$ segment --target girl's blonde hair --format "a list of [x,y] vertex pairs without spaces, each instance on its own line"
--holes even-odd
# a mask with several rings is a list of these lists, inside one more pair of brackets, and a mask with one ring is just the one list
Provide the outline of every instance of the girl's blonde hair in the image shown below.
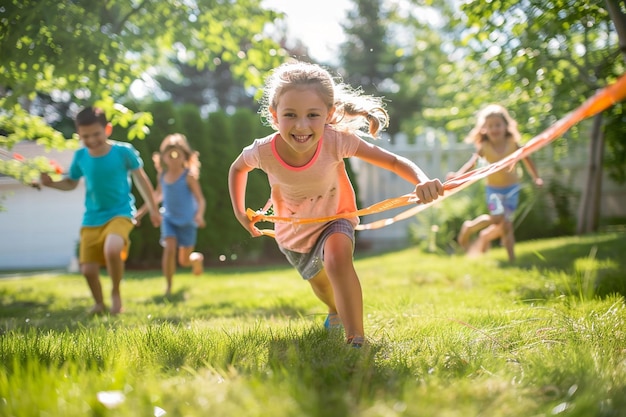
[[269,109],[277,109],[279,98],[287,91],[294,88],[314,88],[329,110],[334,106],[335,110],[332,120],[328,123],[340,130],[349,131],[365,130],[375,137],[388,125],[389,117],[381,98],[365,95],[360,91],[340,82],[336,82],[328,71],[318,65],[297,61],[293,61],[281,65],[273,70],[266,80],[260,113],[265,122],[277,131],[278,127],[274,123]]
[[487,118],[495,116],[502,118],[506,126],[506,130],[505,137],[519,143],[521,135],[518,129],[518,124],[510,115],[506,108],[498,104],[490,104],[478,112],[475,127],[470,131],[468,135],[464,140],[467,143],[473,143],[478,146],[481,142],[488,140],[488,136],[482,132],[482,130],[486,122]]
[[185,162],[185,167],[189,169],[189,173],[192,177],[199,178],[201,164],[199,160],[199,153],[191,148],[185,135],[178,133],[167,135],[163,140],[158,152],[153,153],[152,158],[159,175],[168,168],[161,163],[161,155],[168,151],[172,148],[176,148],[182,152]]

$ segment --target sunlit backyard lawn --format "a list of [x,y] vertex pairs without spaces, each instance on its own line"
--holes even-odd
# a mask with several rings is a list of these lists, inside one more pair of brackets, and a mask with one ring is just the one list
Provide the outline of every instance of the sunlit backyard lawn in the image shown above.
[[[305,282],[287,265],[253,268],[234,265],[209,269],[198,278],[183,270],[176,276],[174,294],[170,299],[163,298],[164,280],[158,271],[128,272],[122,287],[126,311],[118,316],[89,317],[90,297],[82,276],[73,274],[14,275],[0,280],[0,416],[8,416],[366,416],[626,416],[626,312],[624,301],[626,282],[626,233],[606,233],[598,235],[520,242],[516,246],[518,263],[508,266],[504,250],[496,248],[480,259],[468,259],[460,255],[428,254],[409,248],[391,253],[357,257],[356,264],[364,290],[367,345],[359,350],[344,345],[342,333],[327,333],[322,325],[326,313]],[[103,285],[108,291],[111,282],[104,276]]]

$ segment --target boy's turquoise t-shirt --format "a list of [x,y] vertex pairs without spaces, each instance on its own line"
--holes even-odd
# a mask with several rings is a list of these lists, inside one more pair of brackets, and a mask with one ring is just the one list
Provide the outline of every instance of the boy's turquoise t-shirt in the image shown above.
[[99,226],[103,225],[115,217],[127,217],[132,219],[136,211],[135,200],[131,192],[132,181],[130,172],[143,166],[143,162],[137,151],[131,144],[109,140],[112,149],[105,155],[96,157],[90,156],[87,148],[80,148],[74,155],[68,174],[69,178],[76,181],[84,176],[86,189],[85,202],[85,211],[82,226]]

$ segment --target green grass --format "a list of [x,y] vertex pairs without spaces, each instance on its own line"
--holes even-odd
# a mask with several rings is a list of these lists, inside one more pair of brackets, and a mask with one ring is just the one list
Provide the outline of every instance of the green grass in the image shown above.
[[[481,259],[421,253],[416,248],[356,259],[364,291],[365,322],[369,343],[364,349],[347,348],[341,335],[326,333],[322,327],[326,311],[289,266],[209,269],[200,278],[183,271],[175,277],[175,293],[169,301],[161,296],[165,282],[158,271],[128,272],[122,288],[126,312],[119,316],[88,317],[85,312],[92,305],[86,284],[80,275],[39,275],[0,279],[0,416],[153,416],[161,408],[170,416],[332,416],[455,416],[626,416],[626,255],[626,233],[618,232],[587,236],[523,242],[516,244],[517,265],[507,265],[505,252],[498,247]],[[98,400],[100,394],[112,391],[123,394],[123,401],[111,409]],[[108,293],[111,283],[105,275],[102,283]]]

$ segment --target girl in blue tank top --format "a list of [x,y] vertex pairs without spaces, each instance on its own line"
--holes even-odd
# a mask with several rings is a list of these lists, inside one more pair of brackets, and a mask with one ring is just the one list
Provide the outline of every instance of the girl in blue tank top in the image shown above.
[[[178,263],[185,268],[191,266],[193,274],[200,275],[203,271],[204,254],[194,251],[197,235],[197,228],[205,226],[204,216],[206,203],[198,180],[200,164],[198,157],[198,152],[192,150],[185,136],[181,134],[170,134],[162,141],[159,152],[152,155],[158,175],[158,183],[155,193],[155,199],[161,203],[161,211],[162,217],[160,242],[164,249],[162,257],[162,268],[166,281],[166,296],[171,295],[173,278]],[[138,211],[137,220],[145,213],[142,208]]]

